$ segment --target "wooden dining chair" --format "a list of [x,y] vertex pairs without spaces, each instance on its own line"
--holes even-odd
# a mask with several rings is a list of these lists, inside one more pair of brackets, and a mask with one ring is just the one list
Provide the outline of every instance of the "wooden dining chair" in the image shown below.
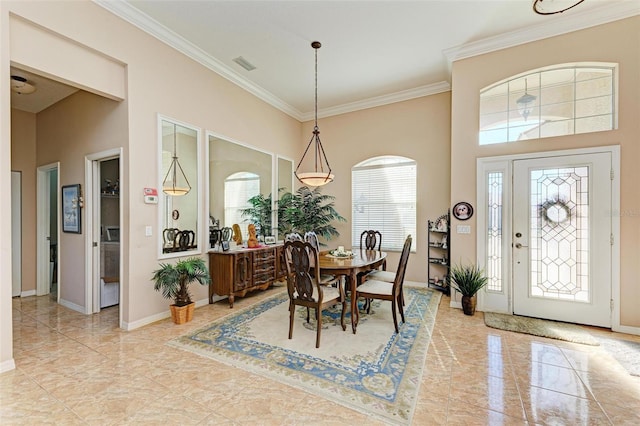
[[360,240],[360,249],[375,250],[381,251],[382,234],[376,230],[366,230],[361,233]]
[[296,312],[296,306],[302,306],[307,308],[307,323],[310,323],[310,308],[315,309],[315,317],[317,322],[316,341],[316,348],[319,348],[320,344],[322,325],[322,310],[339,303],[342,304],[341,319],[342,331],[346,330],[345,320],[346,304],[346,298],[343,285],[340,280],[324,281],[320,279],[319,268],[312,268],[312,264],[319,264],[318,252],[309,242],[295,241],[285,241],[284,248],[287,271],[287,286],[289,297],[289,339],[292,339],[294,319]]
[[[403,283],[411,246],[412,238],[410,234],[406,239],[401,254],[398,268],[396,272],[394,281],[391,283],[373,279],[367,279],[364,283],[357,287],[355,297],[360,298],[386,300],[391,301],[394,326],[397,334],[399,331],[397,320],[397,311],[399,310],[403,324],[405,321],[404,312]],[[366,312],[370,313],[370,305]],[[355,315],[360,315],[357,311]]]

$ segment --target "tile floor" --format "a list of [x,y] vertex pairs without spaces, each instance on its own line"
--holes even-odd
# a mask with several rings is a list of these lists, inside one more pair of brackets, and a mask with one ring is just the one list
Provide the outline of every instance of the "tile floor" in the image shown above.
[[[44,296],[13,299],[15,370],[0,374],[0,424],[6,425],[245,425],[377,425],[381,423],[337,404],[320,399],[301,402],[288,386],[164,345],[167,340],[229,313],[227,301],[198,308],[192,323],[176,326],[167,319],[131,332],[118,330],[118,308],[109,308],[96,315],[87,316],[68,310]],[[449,297],[443,297],[438,313],[413,422],[414,425],[640,425],[640,378],[629,375],[604,349],[491,329],[484,326],[482,312],[468,318],[459,310],[449,308]],[[252,304],[283,287],[236,299],[236,308]],[[617,335],[624,338],[640,341],[639,336]],[[593,333],[612,333],[595,329]]]

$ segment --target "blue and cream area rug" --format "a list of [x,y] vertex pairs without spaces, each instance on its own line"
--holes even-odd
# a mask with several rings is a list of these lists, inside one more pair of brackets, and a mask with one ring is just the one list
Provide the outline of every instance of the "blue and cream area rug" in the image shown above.
[[287,292],[282,292],[255,305],[233,313],[189,334],[170,340],[168,344],[290,385],[393,424],[409,424],[413,415],[441,293],[426,288],[408,287],[405,283],[405,324],[400,324],[400,334],[395,334],[391,311],[391,302],[374,300],[370,315],[361,310],[359,324],[355,335],[351,332],[350,313],[346,317],[346,332],[340,326],[340,313],[337,307],[324,311],[320,348],[315,348],[316,331],[315,323],[306,324],[306,309],[298,307],[294,323],[293,339],[288,339],[289,317]]

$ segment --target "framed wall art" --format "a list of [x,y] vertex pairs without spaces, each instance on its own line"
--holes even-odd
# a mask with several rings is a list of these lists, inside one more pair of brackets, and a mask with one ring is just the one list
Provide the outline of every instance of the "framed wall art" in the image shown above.
[[73,185],[68,185],[62,186],[62,231],[69,233],[76,233],[80,234],[82,230],[81,225],[81,207],[82,202],[81,191],[81,184],[75,184]]
[[462,221],[470,219],[473,215],[474,209],[469,203],[465,202],[460,202],[455,204],[452,211],[454,217],[457,219]]

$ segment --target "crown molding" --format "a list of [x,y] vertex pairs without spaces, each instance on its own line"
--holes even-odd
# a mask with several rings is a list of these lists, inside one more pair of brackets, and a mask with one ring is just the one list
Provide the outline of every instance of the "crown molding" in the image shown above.
[[447,49],[443,52],[448,61],[449,71],[451,71],[451,64],[455,61],[543,39],[631,17],[640,14],[640,2],[634,1],[625,1],[613,4],[605,4],[585,11],[559,16],[557,20],[553,20],[523,29],[506,33]]
[[[318,109],[318,118],[323,118],[361,110],[385,105],[408,100],[450,91],[451,87],[447,81],[431,84],[386,95],[384,95],[323,109]],[[309,112],[302,115],[302,121],[308,121],[314,119],[314,112]]]
[[276,108],[296,119],[301,121],[302,113],[270,92],[256,85],[236,72],[195,45],[138,10],[126,2],[119,0],[93,0],[93,2],[117,16],[142,30],[211,70]]
[[[93,2],[187,56],[293,118],[301,122],[310,120],[314,118],[314,112],[303,113],[268,91],[256,85],[201,49],[132,6],[128,3],[120,0],[93,0]],[[412,89],[337,106],[317,111],[319,117],[326,117],[384,105],[443,92],[451,90],[448,82],[441,82]]]

